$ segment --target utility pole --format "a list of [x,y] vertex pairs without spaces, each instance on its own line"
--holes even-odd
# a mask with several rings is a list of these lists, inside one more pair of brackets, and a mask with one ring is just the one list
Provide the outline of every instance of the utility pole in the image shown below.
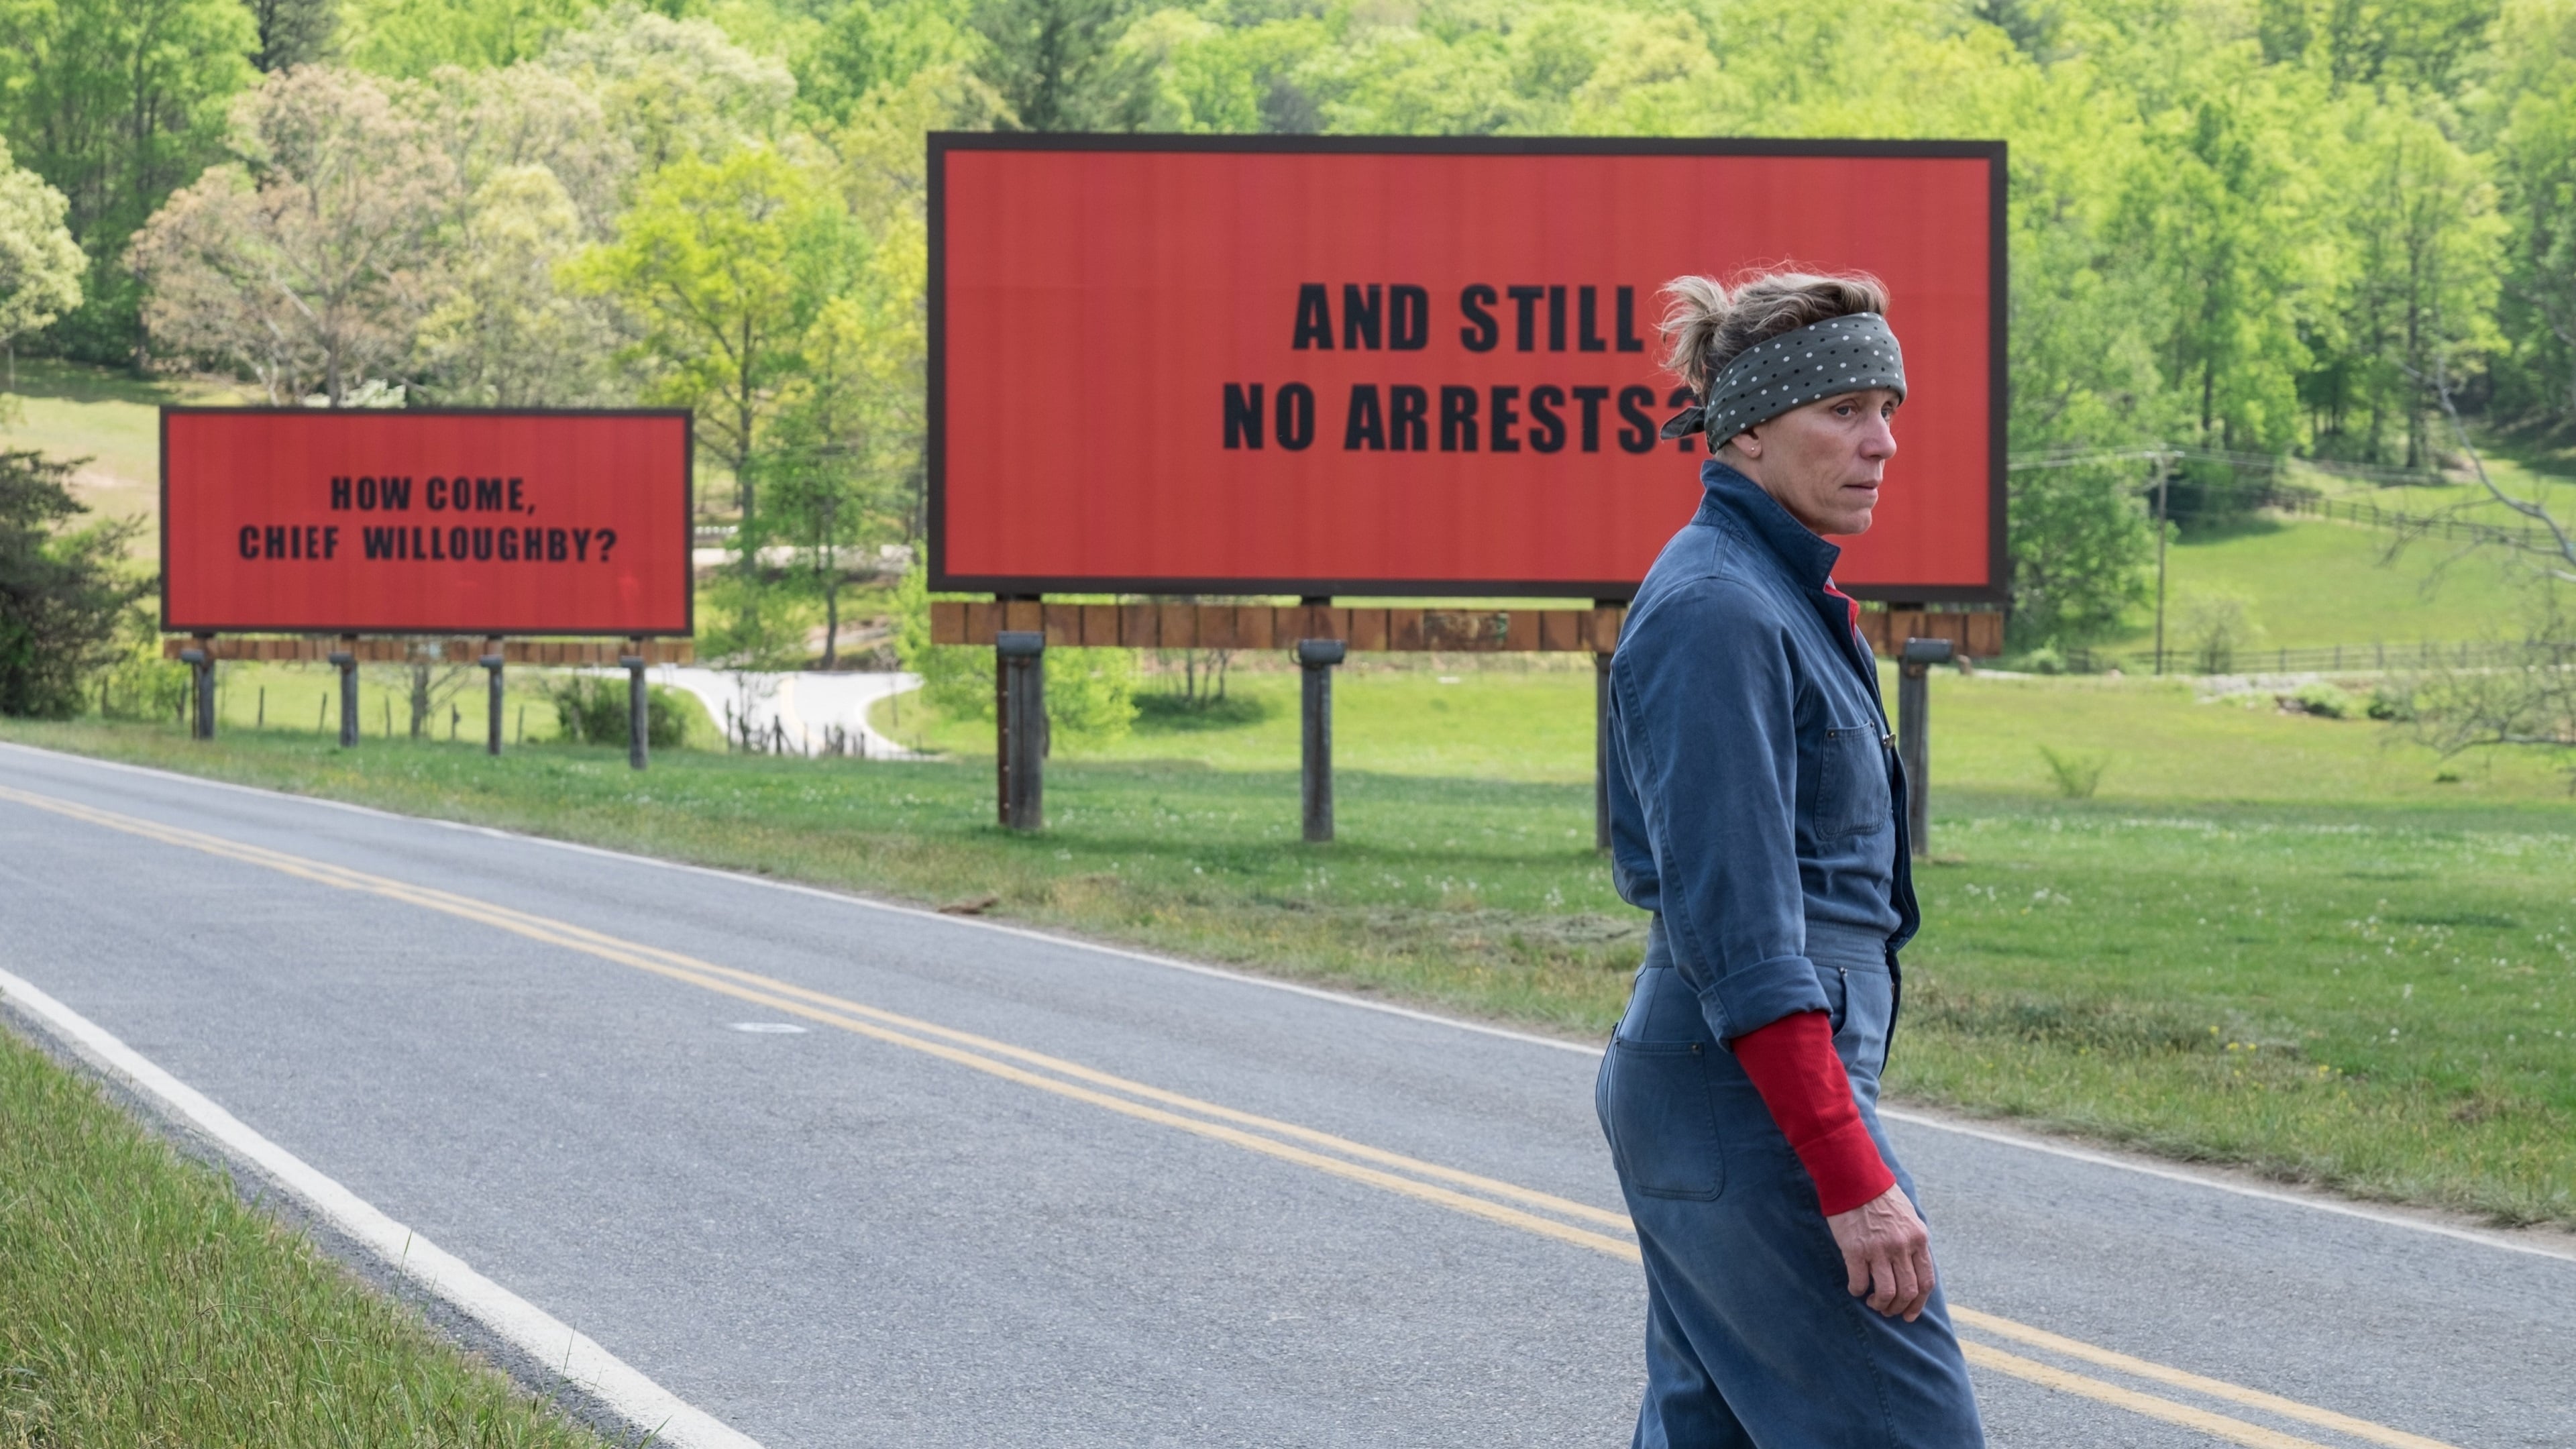
[[2169,530],[2168,488],[2174,457],[2168,453],[2156,454],[2157,579],[2155,630],[2155,674],[2161,676],[2165,671],[2166,647],[2167,537]]

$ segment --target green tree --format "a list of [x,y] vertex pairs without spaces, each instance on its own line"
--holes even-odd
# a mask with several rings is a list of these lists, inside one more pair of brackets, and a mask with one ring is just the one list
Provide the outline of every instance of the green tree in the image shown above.
[[2430,418],[2436,406],[2430,380],[2438,368],[2457,378],[2502,344],[2494,320],[2505,229],[2483,167],[2445,134],[2442,107],[2396,92],[2353,107],[2349,211],[2340,228],[2351,258],[2343,329],[2357,366],[2353,400],[2369,410],[2361,456],[2380,457],[2384,430],[2393,425],[2402,438],[2402,461],[2412,468],[2431,462]]
[[47,325],[80,305],[84,259],[63,221],[68,204],[62,194],[33,173],[15,166],[5,141],[0,141],[0,345],[11,355],[9,385],[15,386],[14,349],[19,336]]
[[535,58],[594,11],[593,0],[348,0],[343,50],[351,62],[376,74],[424,81],[442,66],[495,70]]
[[618,226],[616,239],[577,258],[568,273],[578,284],[613,299],[630,319],[639,340],[625,352],[650,399],[697,410],[703,444],[732,471],[738,491],[741,544],[748,559],[760,543],[757,485],[782,388],[804,364],[801,345],[825,303],[846,282],[851,239],[846,215],[819,168],[765,144],[753,144],[711,160],[688,156],[653,173]]
[[2566,0],[2521,0],[2509,7],[2498,28],[2499,73],[2485,102],[2504,209],[2510,226],[2501,323],[2514,345],[2499,388],[2507,408],[2576,429],[2576,4]]
[[256,45],[250,59],[261,72],[272,72],[328,59],[337,35],[340,12],[338,0],[244,0],[256,26]]
[[575,82],[597,100],[611,125],[623,135],[644,170],[650,172],[687,156],[714,157],[751,141],[777,141],[782,137],[795,94],[795,80],[783,63],[737,47],[715,24],[701,19],[675,20],[623,2],[562,35],[543,55],[541,64]]
[[222,155],[228,101],[256,78],[247,58],[256,44],[254,21],[239,0],[19,0],[10,16],[10,45],[0,47],[0,126],[23,164],[65,195],[67,229],[89,259],[81,306],[52,325],[43,343],[52,350],[98,362],[130,363],[141,343],[140,291],[122,263],[129,239],[169,195]]
[[845,121],[860,100],[876,90],[899,87],[924,69],[970,60],[975,48],[975,33],[957,23],[953,7],[933,0],[849,0],[827,22],[794,63],[799,109],[826,125]]
[[441,403],[503,407],[585,405],[611,400],[617,390],[608,365],[621,340],[603,300],[559,286],[558,273],[579,253],[581,228],[577,210],[551,170],[526,164],[495,172],[470,198],[448,273],[444,298],[423,318],[418,333],[419,363],[431,396]]
[[177,193],[136,239],[132,260],[151,292],[145,315],[155,341],[175,355],[246,371],[260,380],[273,402],[292,402],[315,390],[335,408],[370,378],[391,380],[408,369],[417,323],[446,292],[445,253],[458,199],[454,168],[425,126],[396,107],[384,86],[361,74],[304,66],[270,78],[241,109],[236,144],[244,161],[210,168],[196,184]]
[[77,464],[52,461],[33,451],[0,451],[0,714],[63,717],[82,708],[84,677],[115,659],[119,623],[151,585],[150,579],[133,577],[124,560],[140,522],[126,519],[74,529],[64,526],[84,511],[67,486]]
[[2193,394],[2198,440],[2209,447],[2262,448],[2287,444],[2298,419],[2297,375],[2311,360],[2301,333],[2302,306],[2316,306],[2332,277],[2326,254],[2316,245],[2305,174],[2288,147],[2298,107],[2241,64],[2215,62],[2201,69],[2206,90],[2147,121],[2141,164],[2130,173],[2122,240],[2141,251],[2162,282],[2164,376]]
[[977,71],[1003,97],[1018,127],[1030,131],[1133,130],[1143,122],[1150,99],[1146,85],[1152,58],[1119,46],[1121,36],[1141,8],[1132,0],[976,0],[971,20],[983,43]]

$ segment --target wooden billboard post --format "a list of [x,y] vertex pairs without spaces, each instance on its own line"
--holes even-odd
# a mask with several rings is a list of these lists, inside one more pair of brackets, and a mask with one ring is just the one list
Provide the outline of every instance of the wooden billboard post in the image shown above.
[[1332,767],[1332,671],[1346,659],[1348,645],[1341,639],[1300,639],[1293,652],[1302,672],[1301,717],[1301,796],[1304,840],[1309,843],[1330,843],[1335,836]]
[[478,661],[487,671],[488,680],[487,717],[487,753],[496,757],[501,753],[503,724],[505,651],[503,639],[497,636],[486,639],[486,651]]
[[1907,786],[1907,824],[1912,855],[1919,857],[1928,856],[1928,676],[1931,665],[1950,662],[1955,656],[1951,639],[1907,638],[1898,654],[1899,670],[1899,750]]
[[648,692],[645,675],[646,663],[644,638],[636,637],[628,641],[631,653],[620,657],[619,662],[629,673],[629,697],[628,704],[630,741],[629,758],[630,767],[639,771],[647,768],[649,726]]
[[194,717],[191,723],[191,737],[201,740],[211,740],[214,736],[214,668],[213,639],[211,635],[201,634],[195,636],[195,647],[181,650],[179,658],[190,666]]
[[1043,631],[1003,630],[995,638],[999,692],[997,703],[997,753],[999,818],[1005,828],[1032,832],[1043,826],[1043,762],[1047,725],[1044,697],[1044,654],[1047,639]]

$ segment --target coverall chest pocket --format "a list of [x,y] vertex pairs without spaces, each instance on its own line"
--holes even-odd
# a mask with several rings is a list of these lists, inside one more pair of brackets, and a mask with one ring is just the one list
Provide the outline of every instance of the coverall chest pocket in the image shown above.
[[1893,805],[1880,732],[1870,726],[1825,727],[1815,750],[1816,786],[1814,797],[1813,830],[1818,837],[1833,837],[1874,829],[1890,820]]
[[1645,1196],[1701,1200],[1715,1200],[1724,1188],[1724,1161],[1704,1055],[1719,1048],[1709,1043],[1612,1040],[1602,1084],[1601,1114],[1621,1178],[1633,1190]]

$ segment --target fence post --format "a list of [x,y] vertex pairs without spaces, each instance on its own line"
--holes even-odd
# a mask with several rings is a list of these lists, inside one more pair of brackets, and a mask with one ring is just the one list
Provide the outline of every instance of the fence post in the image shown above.
[[505,659],[503,639],[496,637],[487,638],[487,651],[479,661],[488,673],[487,736],[487,754],[497,757],[502,751],[504,696],[504,670]]
[[1908,638],[1899,653],[1899,750],[1907,787],[1907,827],[1911,852],[1917,858],[1928,856],[1928,675],[1931,664],[1950,662],[1954,651],[1951,640]]
[[637,637],[629,640],[631,653],[621,657],[619,662],[629,673],[630,768],[641,771],[648,767],[648,702],[643,638]]
[[998,717],[999,812],[1001,824],[1013,830],[1034,831],[1043,827],[1043,759],[1047,724],[1044,700],[1045,632],[1038,630],[1002,630],[995,635],[1000,694]]
[[1347,643],[1340,639],[1301,639],[1295,647],[1295,658],[1302,671],[1301,730],[1301,796],[1304,840],[1309,843],[1330,843],[1335,835],[1332,766],[1332,670],[1346,659]]

